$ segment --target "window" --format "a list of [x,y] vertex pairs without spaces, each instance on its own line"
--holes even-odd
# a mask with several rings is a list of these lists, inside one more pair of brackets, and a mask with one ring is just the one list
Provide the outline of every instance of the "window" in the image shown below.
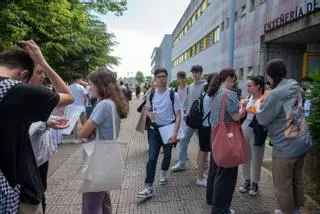
[[226,28],[230,27],[229,26],[229,18],[228,16],[226,23]]
[[214,33],[212,30],[207,36],[207,47],[209,47],[213,45],[214,41]]
[[243,68],[239,68],[238,78],[239,80],[243,80],[243,77],[244,73],[243,75],[244,71]]
[[214,32],[214,43],[217,43],[219,40],[220,35],[218,34],[220,34],[219,29],[219,27],[215,29]]
[[235,23],[237,21],[238,17],[238,13],[236,11],[235,13]]
[[199,52],[203,51],[205,48],[205,44],[203,43],[205,43],[204,39],[205,38],[201,39],[199,43],[200,46],[199,50],[201,50]]
[[246,12],[246,4],[244,4],[241,8],[241,17],[245,16]]
[[255,0],[251,0],[250,5],[250,12],[254,10],[255,8]]
[[221,24],[221,33],[224,29],[224,21],[222,21]]
[[254,75],[253,67],[251,66],[249,66],[248,69],[247,73],[247,77],[250,76]]
[[196,51],[195,50],[195,55],[200,53],[200,42],[198,42],[195,47]]

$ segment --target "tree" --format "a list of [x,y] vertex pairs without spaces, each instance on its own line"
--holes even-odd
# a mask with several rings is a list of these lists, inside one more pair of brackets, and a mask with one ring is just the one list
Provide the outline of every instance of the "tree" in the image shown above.
[[145,83],[147,84],[151,84],[152,82],[153,77],[151,76],[146,76],[145,79]]
[[136,74],[136,78],[135,76],[137,82],[138,82],[139,85],[145,81],[144,74],[140,71],[139,70]]
[[33,39],[39,44],[46,58],[49,62],[65,80],[69,80],[74,72],[86,74],[89,70],[106,65],[112,66],[119,64],[119,58],[112,56],[111,53],[112,49],[116,44],[114,35],[106,32],[105,24],[101,22],[94,16],[89,13],[89,10],[101,13],[111,12],[117,15],[121,15],[126,8],[126,1],[101,0],[97,0],[96,3],[82,4],[83,1],[71,0],[42,1],[40,0],[2,0],[0,4],[0,51],[6,48],[11,47],[21,40],[28,39]]

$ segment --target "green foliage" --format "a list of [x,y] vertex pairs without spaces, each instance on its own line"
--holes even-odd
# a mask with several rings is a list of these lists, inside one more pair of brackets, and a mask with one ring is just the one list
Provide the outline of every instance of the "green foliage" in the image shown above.
[[[174,88],[178,87],[178,80],[176,80],[178,79],[174,80],[171,82],[171,86]],[[187,85],[190,85],[193,81],[191,77],[186,77],[186,79],[185,80]]]
[[147,84],[151,84],[152,82],[153,77],[151,76],[146,76],[145,79],[145,83]]
[[311,107],[311,111],[310,115],[307,119],[307,122],[312,136],[315,144],[315,148],[317,152],[317,154],[319,154],[320,148],[320,131],[319,133],[320,127],[320,72],[318,71],[314,71],[310,76],[313,80],[313,82],[310,86],[309,90],[311,91],[306,94],[306,99],[310,99],[312,104]]
[[99,0],[94,3],[83,4],[76,0],[56,0],[52,1],[36,0],[2,0],[0,4],[0,51],[13,46],[19,41],[27,39],[33,39],[41,48],[47,60],[52,66],[65,80],[69,80],[74,72],[86,74],[91,70],[106,65],[110,66],[119,64],[119,58],[112,56],[111,53],[112,49],[116,43],[113,35],[106,32],[105,24],[101,22],[95,17],[90,14],[89,11],[101,13],[112,12],[120,16],[126,8],[126,1]]
[[138,82],[139,86],[140,84],[145,82],[144,74],[140,71],[139,70],[136,74],[136,81]]

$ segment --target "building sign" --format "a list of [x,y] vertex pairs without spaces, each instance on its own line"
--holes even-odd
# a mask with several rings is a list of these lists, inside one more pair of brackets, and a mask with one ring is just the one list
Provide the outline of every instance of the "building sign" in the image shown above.
[[307,15],[309,15],[315,12],[316,12],[320,11],[320,4],[317,0],[313,0],[305,4],[305,7],[300,6],[295,8],[295,10],[290,11],[286,13],[281,14],[280,16],[275,19],[271,21],[266,23],[264,26],[264,32],[269,32],[279,27],[287,24],[294,21],[299,19]]

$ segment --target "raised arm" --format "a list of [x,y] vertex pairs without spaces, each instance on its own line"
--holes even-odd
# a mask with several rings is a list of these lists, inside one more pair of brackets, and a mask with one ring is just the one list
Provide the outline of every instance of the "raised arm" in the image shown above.
[[32,40],[27,40],[29,41],[24,41],[20,42],[24,45],[25,50],[29,53],[35,64],[39,64],[43,69],[46,75],[50,81],[53,86],[55,90],[59,95],[60,99],[57,105],[59,107],[65,106],[70,104],[73,103],[74,99],[71,92],[65,83],[62,79],[51,67],[47,62],[44,57],[38,45]]

